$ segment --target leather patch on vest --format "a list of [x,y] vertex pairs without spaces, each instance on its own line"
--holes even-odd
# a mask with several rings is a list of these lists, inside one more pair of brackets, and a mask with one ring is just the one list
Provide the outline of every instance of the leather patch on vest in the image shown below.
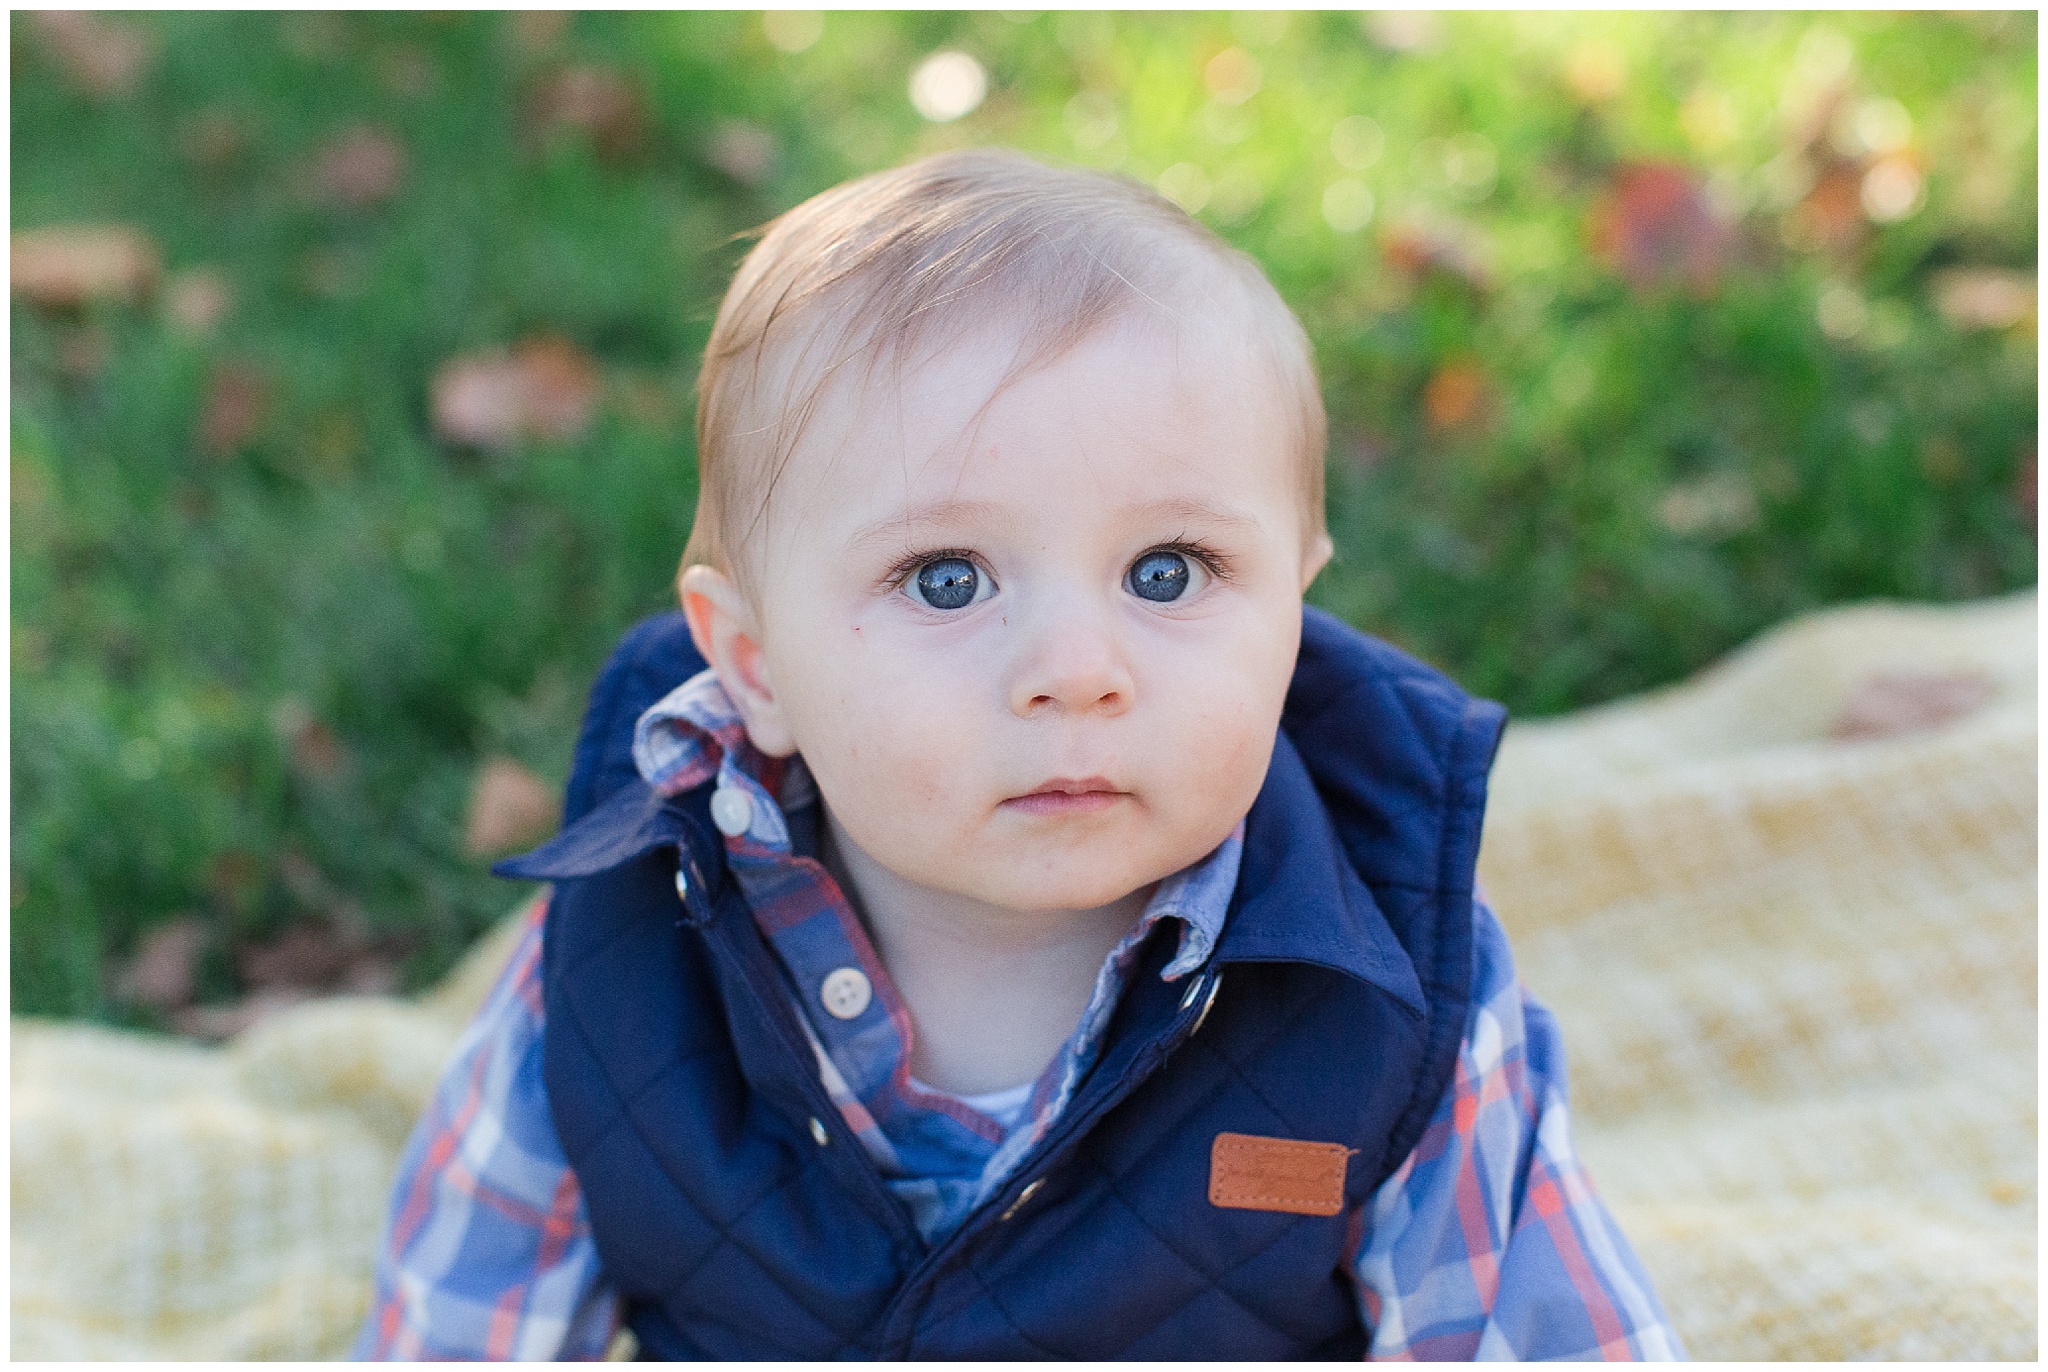
[[1212,1144],[1209,1200],[1217,1207],[1270,1211],[1325,1217],[1337,1215],[1343,1207],[1344,1180],[1351,1150],[1339,1144],[1221,1132]]

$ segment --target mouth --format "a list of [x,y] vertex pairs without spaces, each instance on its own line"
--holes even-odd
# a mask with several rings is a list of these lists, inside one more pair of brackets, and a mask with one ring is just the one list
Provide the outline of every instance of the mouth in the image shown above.
[[1129,793],[1118,789],[1107,778],[1093,776],[1079,779],[1053,778],[1031,792],[1004,800],[1000,808],[1037,816],[1052,817],[1099,812],[1130,798]]

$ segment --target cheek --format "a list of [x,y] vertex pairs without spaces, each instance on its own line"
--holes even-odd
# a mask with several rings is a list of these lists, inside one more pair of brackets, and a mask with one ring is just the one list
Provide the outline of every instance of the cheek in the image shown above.
[[1286,626],[1299,609],[1282,605],[1274,615],[1260,615],[1226,646],[1207,645],[1198,661],[1182,664],[1172,675],[1179,699],[1169,713],[1178,723],[1162,732],[1163,758],[1183,771],[1188,799],[1197,804],[1242,809],[1261,784],[1270,761],[1274,732],[1283,706],[1298,644],[1298,633],[1267,627],[1274,621]]
[[877,837],[860,831],[876,817],[902,817],[890,827],[906,835],[939,833],[962,817],[960,797],[970,791],[990,731],[985,708],[960,655],[918,655],[886,641],[868,624],[841,627],[842,651],[821,656],[799,680],[805,684],[789,697],[791,721],[799,748],[826,795],[858,841]]
[[1279,706],[1254,696],[1234,696],[1213,702],[1199,717],[1198,727],[1183,737],[1184,796],[1201,809],[1243,810],[1262,783],[1270,759]]

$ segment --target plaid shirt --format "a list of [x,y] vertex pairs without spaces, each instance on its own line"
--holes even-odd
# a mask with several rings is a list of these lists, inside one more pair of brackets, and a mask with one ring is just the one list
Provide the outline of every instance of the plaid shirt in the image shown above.
[[[1561,1045],[1553,1020],[1518,987],[1502,929],[1482,902],[1475,907],[1475,991],[1453,1083],[1415,1149],[1357,1216],[1354,1269],[1372,1357],[1669,1358],[1683,1356],[1647,1278],[1580,1167],[1570,1142]],[[1051,1126],[1093,1060],[1141,942],[1164,919],[1179,924],[1177,953],[1161,974],[1172,981],[1200,968],[1212,950],[1236,882],[1243,826],[1203,860],[1161,882],[1136,927],[1106,958],[1078,1027],[1033,1086],[1020,1123],[1009,1129],[960,1098],[924,1087],[909,1076],[910,1015],[840,888],[811,856],[819,806],[799,760],[788,766],[755,750],[717,680],[706,671],[655,704],[636,727],[635,764],[657,791],[675,795],[716,776],[728,817],[727,860],[784,972],[831,1098],[929,1241],[952,1231]],[[536,902],[519,947],[459,1047],[404,1155],[378,1266],[376,1304],[355,1346],[358,1358],[601,1358],[618,1327],[620,1302],[602,1273],[577,1182],[556,1139],[542,1080],[541,902]],[[861,988],[829,1010],[817,990],[833,977]]]

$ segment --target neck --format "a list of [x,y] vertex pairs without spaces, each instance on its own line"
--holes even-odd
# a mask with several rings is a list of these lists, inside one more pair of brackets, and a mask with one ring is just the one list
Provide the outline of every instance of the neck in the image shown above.
[[914,1026],[910,1071],[927,1084],[960,1094],[993,1091],[1035,1079],[1073,1031],[1089,999],[1097,973],[1111,949],[1135,926],[1157,884],[1147,885],[1110,904],[1088,909],[1014,910],[910,882],[878,863],[855,844],[822,802],[821,858],[863,917],[889,975],[908,1006]]

